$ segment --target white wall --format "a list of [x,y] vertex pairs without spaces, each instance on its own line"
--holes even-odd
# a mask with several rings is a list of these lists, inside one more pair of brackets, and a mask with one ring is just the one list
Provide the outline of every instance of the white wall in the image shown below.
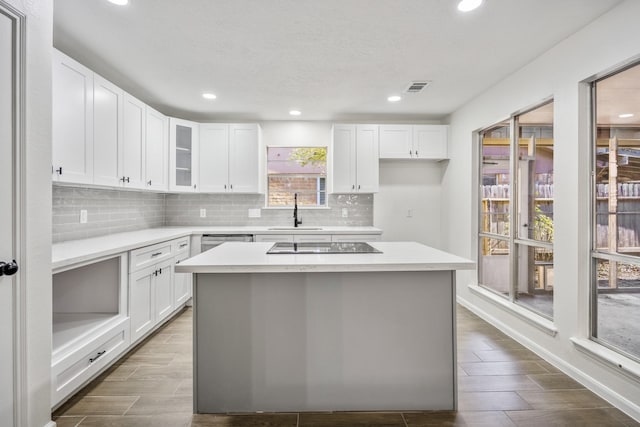
[[[640,420],[640,380],[624,375],[618,368],[603,364],[577,350],[570,341],[571,337],[588,338],[589,264],[589,169],[588,108],[585,91],[580,82],[640,55],[640,26],[636,25],[640,12],[640,2],[628,0],[563,41],[535,60],[468,103],[450,117],[451,129],[450,163],[444,174],[442,199],[443,241],[445,248],[458,255],[476,259],[477,205],[476,198],[477,148],[472,136],[473,132],[510,116],[513,112],[532,105],[549,96],[554,96],[555,186],[555,268],[554,325],[558,333],[553,337],[482,295],[471,291],[468,286],[477,282],[476,271],[458,274],[458,299],[517,339],[524,343],[634,417]],[[625,359],[626,365],[640,369],[640,365]]]
[[374,195],[374,226],[383,229],[383,239],[389,241],[415,241],[437,248],[441,248],[441,205],[440,207],[442,169],[446,167],[446,162],[440,162],[405,160],[380,160],[379,192]]
[[52,0],[8,0],[9,4],[26,15],[26,93],[25,100],[26,114],[25,147],[23,167],[25,180],[22,194],[26,212],[23,259],[20,266],[25,278],[22,298],[26,301],[26,310],[20,315],[27,326],[25,356],[20,360],[26,373],[26,385],[22,391],[24,410],[22,426],[46,426],[50,420],[51,321],[51,191],[51,60],[53,5]]

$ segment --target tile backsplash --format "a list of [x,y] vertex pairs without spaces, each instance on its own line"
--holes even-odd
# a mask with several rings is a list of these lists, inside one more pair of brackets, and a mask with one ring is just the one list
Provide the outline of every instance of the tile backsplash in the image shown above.
[[[256,194],[166,194],[165,225],[170,226],[197,225],[228,226],[286,226],[293,225],[292,208],[275,208],[261,209],[261,218],[248,218],[248,209],[265,207],[265,196]],[[373,222],[373,197],[370,193],[356,195],[328,195],[328,208],[304,209],[299,209],[299,216],[303,225],[320,226],[371,226]],[[348,208],[348,217],[342,218],[342,208]],[[206,218],[200,218],[200,209],[206,209]]]
[[[261,218],[248,218],[248,209],[263,208],[265,202],[264,195],[248,194],[168,194],[112,189],[102,189],[53,185],[53,243],[154,227],[167,226],[209,225],[214,226],[292,226],[292,209],[260,209]],[[373,195],[369,194],[328,195],[329,208],[319,209],[300,209],[299,214],[304,226],[373,226]],[[88,214],[87,223],[80,224],[80,212],[83,208]],[[200,209],[206,209],[206,218],[200,218]],[[347,209],[348,217],[342,217],[343,208]]]
[[[69,240],[80,239],[146,228],[164,226],[164,220],[165,194],[147,192],[73,187],[54,185],[52,205],[53,243]],[[87,210],[87,223],[81,224],[79,220],[81,209]]]

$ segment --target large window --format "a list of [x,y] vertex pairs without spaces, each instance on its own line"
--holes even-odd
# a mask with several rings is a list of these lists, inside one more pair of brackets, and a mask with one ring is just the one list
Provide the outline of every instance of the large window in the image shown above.
[[271,207],[290,207],[294,205],[294,198],[297,193],[297,201],[299,206],[314,207],[326,206],[326,169],[327,147],[267,147],[267,169],[268,191],[267,205]]
[[592,84],[594,129],[593,148],[593,172],[595,176],[593,192],[592,287],[592,311],[591,334],[593,339],[640,360],[640,95],[640,64],[633,66],[601,79]]
[[479,283],[493,291],[545,317],[553,318],[553,143],[553,102],[549,102],[534,109],[515,116],[480,133],[481,145],[480,186],[479,261]]

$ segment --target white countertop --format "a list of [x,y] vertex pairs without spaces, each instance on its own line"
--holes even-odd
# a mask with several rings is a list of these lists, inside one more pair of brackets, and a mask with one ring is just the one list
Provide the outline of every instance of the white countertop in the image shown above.
[[182,262],[176,266],[176,272],[189,273],[263,273],[286,272],[343,272],[366,271],[434,271],[472,269],[476,267],[474,262],[415,242],[369,242],[372,246],[384,252],[376,254],[265,254],[274,243],[228,242]]
[[373,227],[321,226],[321,230],[313,230],[302,227],[295,229],[286,229],[272,230],[277,226],[229,226],[225,227],[207,226],[187,226],[183,227],[166,227],[146,229],[142,230],[108,235],[85,239],[61,242],[52,245],[52,271],[87,261],[124,252],[141,247],[189,235],[214,234],[374,234],[381,234],[383,230]]

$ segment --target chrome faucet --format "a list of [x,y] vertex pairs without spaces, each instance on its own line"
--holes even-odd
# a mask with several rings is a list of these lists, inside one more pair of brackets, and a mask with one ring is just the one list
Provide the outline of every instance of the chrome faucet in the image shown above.
[[298,225],[302,224],[302,220],[299,220],[298,217],[297,195],[297,194],[298,193],[294,193],[294,209],[293,213],[294,223],[294,227],[298,227]]

